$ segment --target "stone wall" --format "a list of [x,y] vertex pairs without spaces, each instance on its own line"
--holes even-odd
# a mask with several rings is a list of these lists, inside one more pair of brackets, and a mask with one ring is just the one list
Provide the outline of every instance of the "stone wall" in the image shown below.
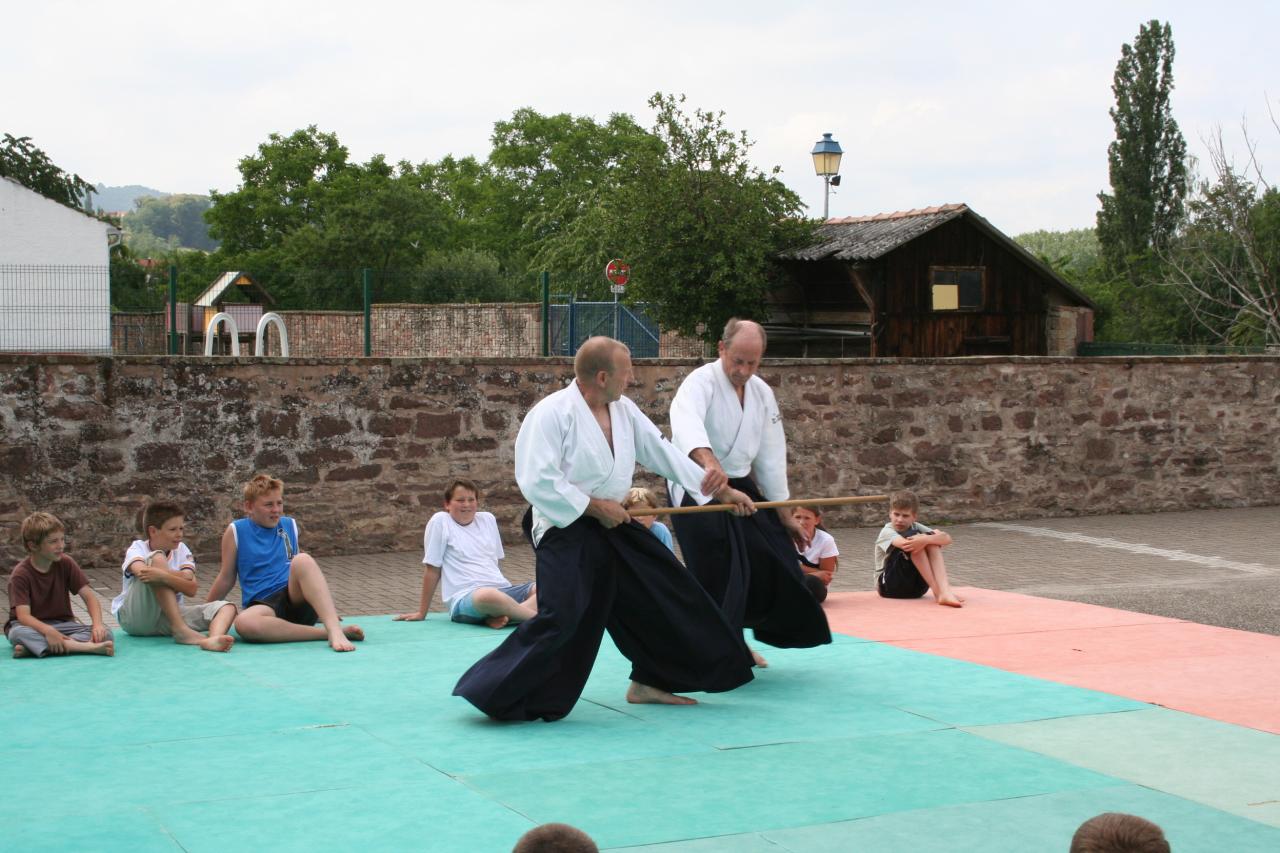
[[[70,525],[71,552],[89,563],[112,564],[131,538],[132,515],[146,497],[176,497],[189,508],[188,538],[198,558],[216,560],[218,535],[238,510],[238,487],[255,471],[268,471],[287,480],[286,505],[304,524],[304,546],[317,554],[418,548],[424,522],[440,503],[442,488],[453,475],[470,476],[485,485],[487,505],[512,537],[524,505],[511,479],[514,439],[523,413],[539,398],[563,385],[571,370],[567,359],[243,359],[0,355],[0,547],[10,564],[21,556],[16,523],[34,508],[56,512]],[[905,486],[921,494],[925,520],[969,520],[1134,512],[1274,503],[1280,491],[1280,356],[1246,358],[986,358],[931,360],[770,361],[760,373],[778,392],[788,431],[796,496],[880,493]],[[698,361],[639,362],[631,396],[662,426],[676,385]],[[878,506],[830,512],[829,524],[879,524],[885,509]]]

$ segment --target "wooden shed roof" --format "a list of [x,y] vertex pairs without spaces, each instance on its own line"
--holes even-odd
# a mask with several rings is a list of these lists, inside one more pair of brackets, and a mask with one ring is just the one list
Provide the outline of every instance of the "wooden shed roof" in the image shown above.
[[963,204],[947,204],[939,206],[856,217],[832,218],[817,227],[815,240],[810,246],[784,254],[783,259],[801,261],[834,260],[855,263],[876,260],[903,245],[954,219],[967,216],[973,224],[1035,268],[1082,304],[1095,308],[1093,301],[1041,260]]
[[247,273],[240,271],[228,271],[219,276],[208,288],[199,295],[193,304],[196,306],[207,307],[215,306],[221,299],[226,290],[234,286],[243,287],[250,289],[267,304],[273,304],[274,300],[267,291],[263,288]]

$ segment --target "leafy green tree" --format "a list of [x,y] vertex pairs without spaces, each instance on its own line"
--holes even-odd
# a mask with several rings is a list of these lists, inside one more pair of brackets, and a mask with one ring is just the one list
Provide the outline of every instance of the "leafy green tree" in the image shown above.
[[217,255],[227,269],[245,269],[278,298],[280,307],[357,308],[362,298],[358,270],[373,269],[378,287],[387,276],[416,267],[447,238],[449,210],[431,183],[430,175],[406,162],[393,165],[377,154],[364,164],[349,162],[347,152],[332,133],[321,133],[313,126],[284,138],[275,133],[253,155],[240,161],[241,187],[228,194],[213,193],[213,206],[206,215],[212,236],[224,241]]
[[93,185],[76,174],[67,173],[51,161],[45,152],[35,146],[30,137],[16,137],[4,132],[0,147],[0,177],[12,178],[30,189],[67,206],[83,211],[89,211],[89,195],[94,189]]
[[350,168],[347,149],[340,144],[335,134],[321,132],[313,125],[285,137],[272,133],[266,142],[259,146],[256,154],[240,160],[241,187],[230,193],[211,192],[212,207],[205,215],[213,238],[221,241],[224,251],[232,257],[274,248],[299,229],[315,226],[323,213],[319,197],[328,182]]
[[126,241],[140,250],[138,243],[150,243],[151,238],[164,244],[208,251],[218,248],[218,242],[209,236],[209,227],[204,218],[204,213],[212,206],[209,197],[189,194],[178,194],[161,197],[141,197],[136,201],[134,210],[125,215],[122,223],[126,236]]
[[778,166],[765,173],[749,162],[751,143],[745,132],[733,132],[724,126],[723,113],[694,109],[691,115],[683,110],[685,98],[657,93],[647,101],[656,114],[653,134],[662,145],[644,151],[621,189],[602,202],[601,225],[623,258],[632,264],[633,281],[627,299],[649,302],[661,324],[687,335],[701,334],[710,340],[729,316],[764,317],[764,296],[781,274],[772,260],[779,253],[812,239],[813,223],[802,218],[803,205],[798,196],[778,179]]
[[1130,272],[1130,279],[1138,284],[1147,270],[1151,250],[1169,245],[1183,216],[1183,204],[1187,186],[1185,141],[1171,112],[1170,95],[1173,88],[1172,66],[1175,52],[1170,26],[1153,20],[1141,26],[1133,45],[1123,44],[1112,85],[1117,104],[1110,111],[1117,136],[1108,149],[1109,174],[1112,193],[1099,193],[1101,208],[1097,216],[1097,231],[1106,261],[1112,270]]
[[[502,242],[488,246],[511,268],[532,271],[534,257],[547,254],[547,242],[561,242],[580,217],[590,214],[634,174],[639,159],[658,155],[661,143],[627,114],[613,114],[602,124],[590,118],[561,114],[545,116],[527,108],[516,111],[510,119],[495,123],[488,165],[492,177],[489,219]],[[604,261],[600,261],[595,278],[601,281]],[[585,282],[568,282],[575,290]]]

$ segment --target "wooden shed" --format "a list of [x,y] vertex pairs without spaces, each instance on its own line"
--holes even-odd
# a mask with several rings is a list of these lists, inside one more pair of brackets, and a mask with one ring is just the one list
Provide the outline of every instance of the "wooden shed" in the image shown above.
[[770,295],[770,356],[948,357],[974,355],[1074,355],[1077,343],[1092,340],[1093,302],[1054,271],[962,203],[870,216],[831,219],[818,227],[815,243],[781,258],[790,279]]

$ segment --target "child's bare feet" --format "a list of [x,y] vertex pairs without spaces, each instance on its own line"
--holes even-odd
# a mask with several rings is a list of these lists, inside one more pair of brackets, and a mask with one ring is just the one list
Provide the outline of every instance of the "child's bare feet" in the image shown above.
[[365,635],[362,629],[356,625],[343,626],[343,633],[347,639],[357,642],[363,641],[365,639]]
[[234,638],[229,635],[220,635],[213,637],[203,637],[198,644],[203,650],[217,652],[228,652],[234,644]]
[[768,668],[769,664],[767,660],[758,652],[752,649],[751,652],[755,665],[762,668]]
[[354,651],[355,647],[342,632],[335,635],[331,634],[328,641],[331,648],[337,652],[347,652]]
[[187,645],[199,645],[203,646],[203,642],[208,638],[204,635],[193,630],[188,629],[181,633],[175,633],[173,636],[175,643]]
[[937,604],[944,606],[959,608],[963,606],[963,599],[953,594],[946,594],[937,599]]
[[508,616],[504,615],[493,615],[495,616],[490,616],[485,619],[485,624],[492,628],[497,629],[505,627],[510,621]]
[[22,658],[30,656],[29,652],[24,645],[18,644],[13,645],[13,658]]
[[697,701],[689,697],[676,695],[647,685],[632,681],[626,695],[626,699],[629,703],[638,704],[695,705]]
[[84,652],[90,654],[95,654],[107,656],[114,656],[114,643],[111,639],[100,643],[91,643],[85,644]]

